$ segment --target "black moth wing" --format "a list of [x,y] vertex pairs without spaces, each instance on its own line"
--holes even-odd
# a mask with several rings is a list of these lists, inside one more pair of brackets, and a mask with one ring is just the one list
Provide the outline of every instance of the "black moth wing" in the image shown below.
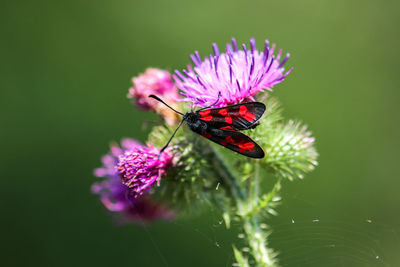
[[234,131],[223,130],[211,127],[207,127],[202,133],[199,131],[193,130],[197,133],[210,140],[231,150],[248,157],[255,158],[264,158],[265,154],[262,148],[254,141],[248,136],[240,132]]
[[265,104],[258,102],[248,102],[244,103],[218,108],[208,109],[196,112],[196,113],[200,115],[200,120],[204,121],[211,127],[220,129],[233,131],[238,130],[243,130],[251,128],[262,116],[265,112],[266,108]]

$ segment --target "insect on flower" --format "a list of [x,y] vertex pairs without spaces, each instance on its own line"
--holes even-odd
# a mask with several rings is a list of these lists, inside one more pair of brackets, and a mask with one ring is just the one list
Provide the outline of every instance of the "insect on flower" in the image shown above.
[[158,97],[154,95],[150,95],[149,97],[156,99],[177,113],[184,116],[167,143],[160,151],[160,155],[165,150],[184,121],[192,131],[216,143],[245,156],[253,158],[263,158],[265,155],[263,149],[254,141],[248,136],[238,131],[256,128],[260,119],[266,110],[266,106],[260,102],[249,102],[226,106],[219,108],[212,108],[218,101],[212,105],[195,111],[187,112],[184,114],[175,110]]

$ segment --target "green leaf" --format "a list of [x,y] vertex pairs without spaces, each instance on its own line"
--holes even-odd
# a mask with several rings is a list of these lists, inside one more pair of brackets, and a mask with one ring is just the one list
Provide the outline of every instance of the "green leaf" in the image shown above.
[[230,214],[228,212],[224,212],[223,215],[222,215],[225,222],[226,228],[229,229],[230,227],[230,221],[231,223]]
[[238,265],[234,265],[236,266],[245,267],[250,267],[249,263],[248,262],[247,258],[245,258],[239,250],[233,245],[233,247],[234,255]]
[[259,199],[257,205],[254,206],[245,216],[253,217],[260,213],[261,211],[265,210],[269,213],[273,215],[277,215],[274,211],[275,206],[276,208],[277,202],[281,199],[277,196],[281,188],[280,180],[278,180],[271,191],[267,194],[263,194]]

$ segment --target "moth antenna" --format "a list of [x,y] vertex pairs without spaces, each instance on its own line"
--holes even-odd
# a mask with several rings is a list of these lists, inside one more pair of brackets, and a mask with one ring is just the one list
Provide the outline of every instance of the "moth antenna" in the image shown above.
[[218,103],[221,95],[221,91],[219,91],[217,100],[211,105],[207,107],[202,108],[197,111],[198,112],[212,107]]
[[182,119],[181,121],[168,141],[166,145],[161,149],[158,155],[158,159],[159,159],[163,151],[167,148],[171,141],[174,136],[179,128],[180,128],[182,124],[185,120],[186,119]]
[[184,114],[176,110],[170,106],[161,99],[158,97],[154,95],[149,95],[149,97],[155,99],[160,102],[162,103],[175,112],[183,116]]

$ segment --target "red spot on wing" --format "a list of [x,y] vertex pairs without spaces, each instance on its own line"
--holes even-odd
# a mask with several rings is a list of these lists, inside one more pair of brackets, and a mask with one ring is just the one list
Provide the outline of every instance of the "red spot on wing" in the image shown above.
[[211,110],[203,110],[205,111],[200,111],[199,113],[202,117],[205,116],[209,115],[211,112]]
[[254,149],[255,146],[254,143],[250,142],[246,142],[244,143],[238,144],[239,148],[246,150],[250,150]]
[[230,126],[226,126],[219,128],[223,130],[228,130],[235,131],[235,129],[234,129]]
[[210,115],[200,118],[205,121],[210,121],[214,118]]
[[228,143],[224,141],[221,141],[219,144],[223,146],[227,146]]
[[247,141],[243,142],[242,142],[238,144],[240,154],[241,153],[245,153],[247,151],[254,151],[254,147],[255,147],[254,143],[250,142],[245,142]]
[[205,132],[200,135],[204,136],[206,138],[210,139],[212,136],[212,134]]
[[234,143],[233,142],[233,138],[231,136],[227,136],[225,139],[226,142],[230,144]]
[[239,111],[239,115],[243,117],[244,117],[244,119],[250,122],[254,121],[255,120],[255,116],[254,113],[248,111],[248,109],[245,105],[241,105],[243,106],[240,106]]
[[248,109],[247,108],[245,105],[241,105],[243,106],[240,106],[239,110],[239,114],[242,116],[244,116],[246,113]]
[[218,113],[224,116],[228,113],[227,110],[228,109],[221,109],[221,111],[220,109]]
[[206,121],[210,121],[214,118],[210,115],[211,111],[212,110],[203,110],[205,111],[200,111],[199,113],[201,117],[202,120]]
[[232,117],[228,116],[225,116],[225,122],[229,124],[232,124]]
[[244,118],[248,121],[250,122],[254,120],[255,119],[255,115],[253,113],[249,112],[247,112],[246,114],[245,112]]
[[201,117],[200,118],[204,121],[208,121],[212,120],[212,116],[210,115],[211,111],[212,110],[202,110],[204,111],[200,111],[199,113]]

